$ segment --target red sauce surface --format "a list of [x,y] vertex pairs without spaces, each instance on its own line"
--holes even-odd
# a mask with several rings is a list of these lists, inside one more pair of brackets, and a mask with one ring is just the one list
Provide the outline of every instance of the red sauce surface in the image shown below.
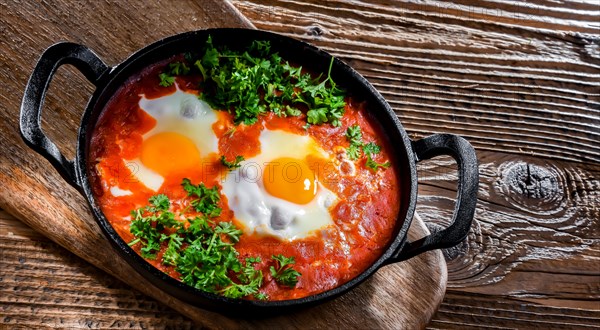
[[[149,196],[163,193],[171,199],[174,212],[186,208],[190,202],[181,186],[182,177],[188,177],[195,185],[202,181],[209,187],[219,184],[219,178],[226,170],[217,159],[224,154],[228,160],[240,154],[248,158],[260,152],[259,136],[263,128],[283,130],[301,135],[310,134],[322,148],[339,160],[343,159],[349,143],[344,134],[350,125],[360,125],[364,142],[375,142],[382,147],[382,152],[374,157],[377,162],[392,161],[392,168],[374,172],[364,166],[364,158],[355,163],[355,175],[348,175],[349,166],[343,164],[338,167],[320,163],[319,159],[312,160],[319,166],[321,182],[338,196],[338,202],[329,211],[335,224],[334,229],[292,241],[283,241],[278,238],[245,233],[235,246],[241,259],[259,256],[263,261],[255,266],[262,269],[265,278],[260,291],[268,294],[270,300],[284,300],[304,297],[334,288],[356,277],[376,260],[391,241],[399,208],[400,184],[394,167],[394,158],[387,152],[391,149],[380,127],[369,114],[365,103],[348,98],[344,116],[339,127],[328,125],[313,125],[307,131],[303,127],[306,122],[305,116],[280,118],[271,113],[260,117],[258,123],[250,126],[241,125],[235,126],[231,115],[223,111],[218,111],[218,120],[212,127],[218,140],[219,154],[202,155],[204,166],[183,175],[168,177],[157,192],[148,189],[132,175],[133,168],[126,162],[139,156],[144,134],[156,124],[156,120],[138,106],[142,94],[149,99],[167,95],[176,91],[176,86],[160,87],[158,77],[166,62],[153,65],[125,83],[106,106],[92,137],[89,170],[94,194],[108,220],[126,243],[134,238],[129,230],[131,210],[147,205]],[[277,254],[295,257],[296,263],[294,268],[302,274],[295,288],[281,286],[271,278],[268,267],[276,264],[270,257]],[[177,77],[178,88],[188,92],[198,93],[199,76]],[[232,221],[241,228],[228,206],[226,197],[222,194],[220,205],[224,212],[214,222]],[[147,261],[175,278],[179,276],[173,267],[160,264],[161,257],[166,247],[166,243],[156,259]],[[133,195],[114,197],[110,192],[111,186],[132,191]],[[140,254],[138,243],[132,247]]]

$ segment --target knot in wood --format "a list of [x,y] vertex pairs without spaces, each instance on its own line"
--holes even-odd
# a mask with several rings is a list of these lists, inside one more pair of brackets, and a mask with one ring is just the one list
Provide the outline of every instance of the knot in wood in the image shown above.
[[[548,163],[543,165],[531,163],[522,160],[520,161],[509,161],[502,164],[498,167],[499,173],[499,179],[495,183],[497,189],[502,197],[514,207],[521,211],[525,211],[529,213],[541,215],[544,222],[551,222],[562,221],[562,215],[568,210],[569,200],[568,185],[567,178],[563,169]],[[532,217],[531,221],[535,221]]]
[[309,35],[318,37],[322,36],[325,32],[320,26],[316,25],[308,27],[308,33]]
[[556,195],[560,194],[559,180],[554,172],[544,167],[523,162],[518,162],[507,168],[504,178],[511,192],[524,196],[528,198],[548,200],[553,199]]

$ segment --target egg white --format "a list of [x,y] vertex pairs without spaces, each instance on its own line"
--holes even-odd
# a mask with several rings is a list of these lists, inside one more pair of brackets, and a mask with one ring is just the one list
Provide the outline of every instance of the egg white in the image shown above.
[[130,190],[126,190],[122,189],[117,186],[112,186],[110,189],[111,194],[115,197],[119,197],[132,195],[133,194]]
[[156,126],[143,135],[144,140],[154,135],[164,132],[175,132],[184,135],[193,141],[202,155],[206,155],[211,152],[218,153],[218,141],[212,129],[212,125],[217,121],[217,113],[204,101],[199,99],[197,95],[184,92],[177,88],[175,92],[169,95],[153,99],[147,99],[143,94],[139,102],[140,108],[157,120]]
[[286,240],[292,240],[309,236],[317,231],[335,225],[328,210],[337,201],[337,196],[317,181],[315,186],[316,195],[312,201],[307,204],[301,205],[273,196],[266,191],[262,176],[266,164],[280,157],[290,157],[298,159],[305,159],[307,155],[315,155],[325,158],[329,158],[328,154],[309,136],[298,135],[278,130],[265,130],[260,135],[261,150],[260,154],[243,162],[242,167],[228,173],[223,180],[223,194],[227,197],[230,209],[234,212],[234,216],[244,225],[244,232],[273,236]]
[[148,168],[143,164],[139,158],[127,161],[127,168],[131,171],[132,175],[144,185],[148,188],[156,192],[160,189],[165,180],[163,176]]
[[[138,104],[141,109],[156,120],[156,125],[148,132],[142,136],[144,141],[154,135],[165,132],[173,132],[178,133],[192,140],[203,157],[210,153],[218,153],[218,141],[211,126],[217,121],[217,113],[207,103],[199,99],[197,95],[184,92],[177,88],[174,93],[154,99],[148,99],[142,94]],[[125,164],[129,167],[134,177],[151,190],[158,191],[164,182],[164,177],[145,166],[140,159],[136,158],[132,160],[124,160]]]

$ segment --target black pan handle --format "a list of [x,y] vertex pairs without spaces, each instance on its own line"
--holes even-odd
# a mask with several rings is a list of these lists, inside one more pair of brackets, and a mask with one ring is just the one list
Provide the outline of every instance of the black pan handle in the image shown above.
[[470,229],[476,206],[479,176],[478,175],[478,163],[474,149],[465,139],[457,135],[445,134],[437,134],[413,142],[412,146],[415,153],[417,162],[441,155],[450,155],[455,159],[458,165],[458,197],[453,215],[451,224],[445,229],[431,234],[414,242],[406,242],[397,254],[387,262],[396,262],[404,260],[430,250],[455,246],[465,239]]
[[65,180],[77,189],[80,189],[80,184],[78,179],[74,161],[66,159],[57,147],[44,133],[41,127],[41,112],[45,96],[51,80],[57,69],[64,64],[71,64],[81,71],[90,82],[97,86],[103,75],[111,69],[87,47],[73,43],[63,42],[50,46],[41,56],[27,84],[21,105],[20,120],[20,129],[21,135],[27,145],[50,161]]

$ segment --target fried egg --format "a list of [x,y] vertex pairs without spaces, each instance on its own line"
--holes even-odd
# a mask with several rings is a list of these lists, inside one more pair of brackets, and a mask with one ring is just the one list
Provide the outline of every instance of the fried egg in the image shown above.
[[335,225],[328,210],[336,203],[337,196],[319,182],[317,170],[309,166],[308,157],[316,157],[326,159],[331,157],[309,136],[294,134],[279,130],[265,130],[260,135],[261,152],[254,157],[246,160],[240,168],[228,173],[223,180],[223,194],[227,197],[230,209],[234,212],[235,218],[241,222],[246,232],[274,236],[288,241],[308,236],[319,230]]
[[201,165],[201,159],[209,154],[218,152],[218,141],[212,129],[212,125],[217,121],[216,112],[205,102],[199,99],[197,95],[185,92],[177,88],[174,93],[154,99],[149,99],[142,95],[139,104],[140,108],[156,120],[156,125],[149,131],[143,135],[140,157],[125,161],[135,177],[147,187],[155,191],[159,190],[166,178],[177,176],[184,177],[189,170]]

